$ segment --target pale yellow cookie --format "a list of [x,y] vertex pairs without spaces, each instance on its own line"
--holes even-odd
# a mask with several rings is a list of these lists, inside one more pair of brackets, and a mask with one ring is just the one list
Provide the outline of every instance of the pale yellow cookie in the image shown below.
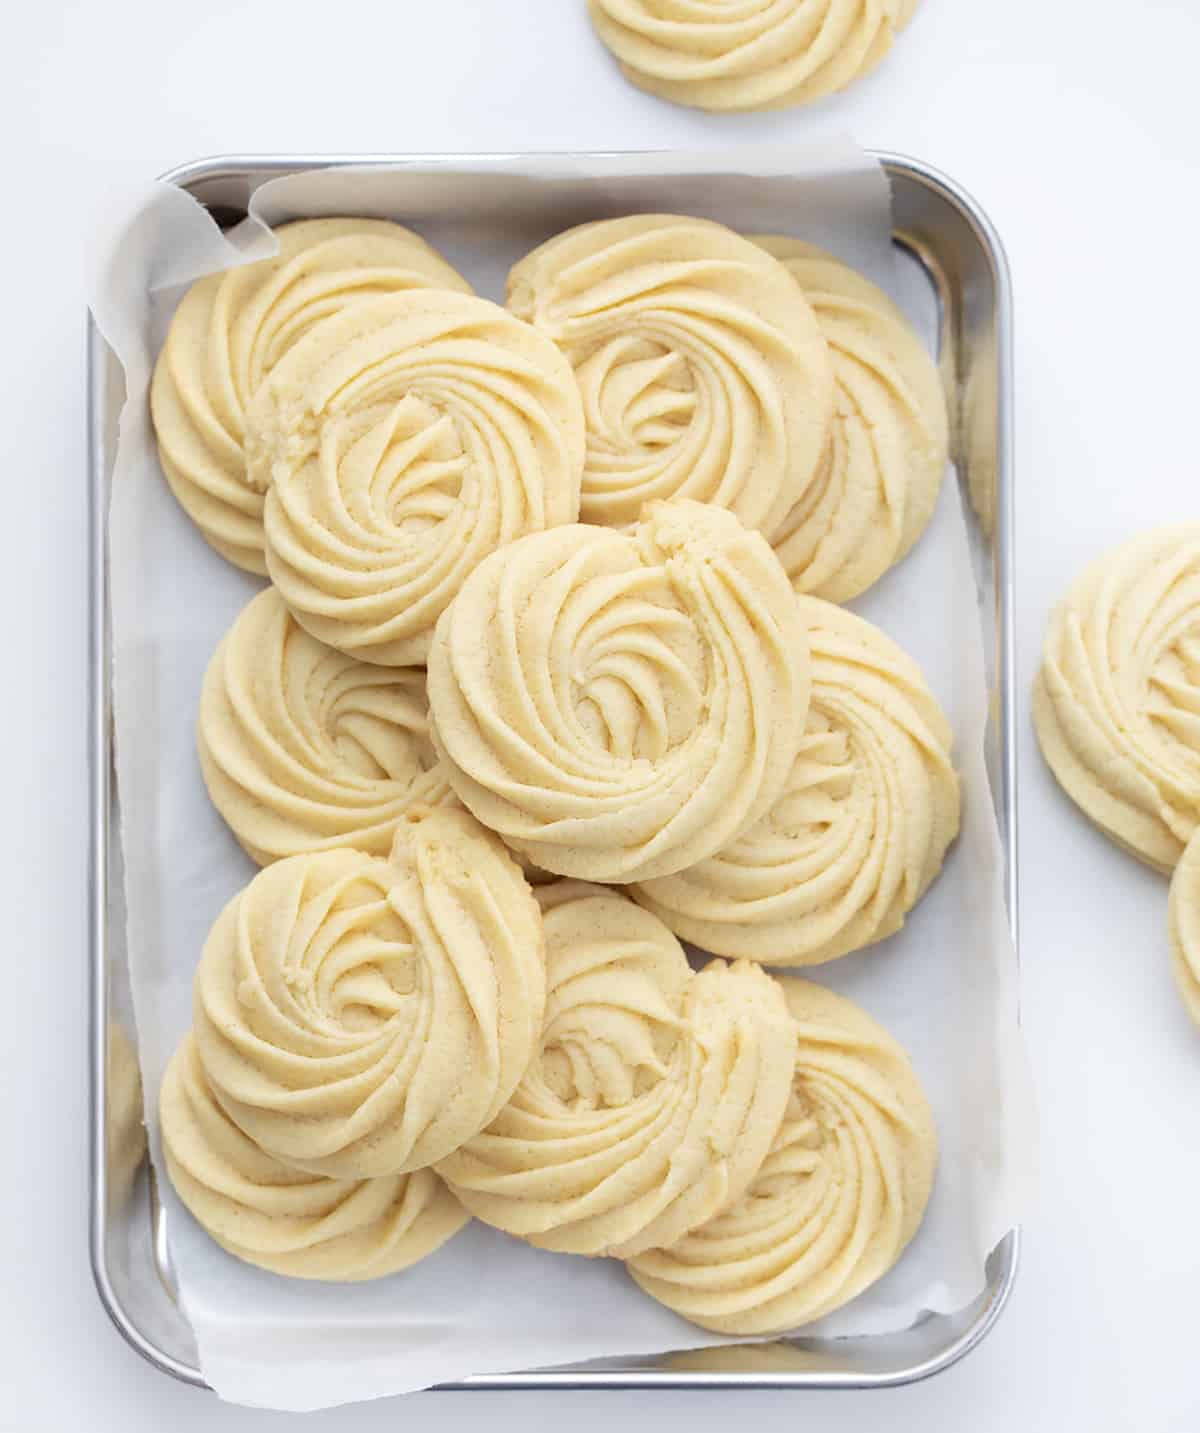
[[232,1120],[265,1152],[298,1168],[350,1180],[406,1172],[430,1165],[487,1125],[513,1092],[538,1044],[546,995],[541,914],[522,875],[499,841],[460,809],[408,813],[388,861],[347,849],[292,857],[265,868],[222,912],[206,944],[195,981],[194,1024],[198,1050],[215,1097]]
[[915,11],[918,0],[589,0],[590,13],[599,37],[617,59],[626,78],[640,88],[674,103],[715,111],[747,111],[776,109],[809,103],[840,90],[877,67]]
[[1200,828],[1190,841],[1172,877],[1169,902],[1169,913],[1172,965],[1181,996],[1190,1015],[1200,1025]]
[[882,290],[823,250],[792,238],[755,236],[753,240],[785,265],[811,303],[830,350],[836,384],[836,408],[831,441],[819,478],[774,533],[773,545],[798,591],[844,603],[861,594],[910,551],[932,515],[948,460],[949,433],[945,394],[936,364],[900,310]]
[[1101,557],[1086,569],[1051,615],[1033,695],[1033,720],[1044,757],[1067,794],[1108,836],[1145,862],[1165,872],[1172,871],[1200,820],[1200,524],[1192,523],[1146,533]]
[[378,220],[335,218],[297,221],[277,229],[278,256],[201,279],[190,288],[177,309],[155,370],[151,391],[151,408],[163,470],[178,500],[212,546],[240,567],[264,574],[262,515],[265,485],[247,474],[244,447],[245,410],[266,374],[316,322],[367,296],[427,287],[469,291],[468,283],[419,237],[397,224]]
[[726,510],[683,501],[651,504],[632,534],[579,524],[523,539],[483,562],[439,623],[429,660],[428,687],[434,739],[456,795],[485,823],[542,870],[591,880],[625,882],[675,872],[717,851],[758,819],[782,792],[795,756],[808,706],[810,665],[804,626],[786,575],[761,535],[747,531]]
[[435,622],[465,579],[488,554],[521,536],[577,520],[584,451],[583,414],[578,390],[565,359],[548,339],[498,306],[466,293],[418,291],[364,300],[329,319],[296,344],[259,388],[246,420],[249,473],[269,491],[263,516],[268,573],[298,621],[322,642],[375,664],[403,665],[424,662]]
[[390,851],[397,825],[414,804],[433,805],[450,800],[450,791],[429,737],[424,671],[373,666],[336,652],[308,634],[290,614],[276,590],[270,587],[250,601],[216,650],[204,678],[198,727],[198,746],[202,772],[212,800],[247,852],[261,865],[298,853],[352,846],[383,857]]
[[724,507],[769,538],[818,476],[833,414],[833,374],[828,349],[810,305],[780,266],[747,239],[713,222],[668,215],[643,215],[586,224],[550,239],[515,266],[508,279],[509,307],[551,337],[568,357],[582,392],[587,424],[587,455],[580,516],[584,522],[621,527],[636,522],[647,500],[688,498]]
[[171,1182],[185,1206],[218,1244],[245,1262],[291,1277],[330,1281],[360,1281],[382,1277],[412,1265],[438,1249],[465,1225],[470,1217],[430,1169],[363,1180],[330,1178],[293,1169],[260,1150],[228,1117],[214,1098],[190,1034],[170,1061],[162,1086],[159,1107],[163,1149]]
[[569,881],[538,892],[546,913],[548,993],[542,1044],[513,1098],[488,1129],[437,1166],[463,1203],[482,1220],[544,1248],[585,1255],[626,1255],[676,1239],[739,1196],[758,1170],[783,1116],[793,1065],[794,1037],[779,987],[757,967],[714,962],[694,976],[679,944],[661,922],[616,892]]
[[765,1336],[797,1329],[846,1303],[884,1275],[894,1265],[920,1225],[929,1198],[937,1160],[937,1140],[931,1109],[906,1054],[894,1038],[851,1001],[795,977],[781,981],[795,1025],[795,1069],[790,1102],[771,1151],[749,1189],[736,1204],[668,1248],[646,1252],[629,1262],[630,1273],[646,1293],[700,1327],[728,1334]]
[[745,957],[780,966],[808,966],[828,961],[893,934],[940,870],[945,851],[959,828],[959,784],[949,757],[953,732],[915,663],[873,624],[818,598],[798,598],[812,652],[812,699],[805,734],[784,792],[754,827],[715,855],[676,874],[637,884],[631,893],[683,938],[723,957]]

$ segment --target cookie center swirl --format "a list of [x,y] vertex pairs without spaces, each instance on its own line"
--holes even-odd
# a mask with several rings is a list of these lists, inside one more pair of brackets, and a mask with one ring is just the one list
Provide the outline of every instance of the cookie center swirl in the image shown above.
[[386,781],[408,787],[422,775],[432,770],[436,759],[428,743],[419,743],[388,720],[375,715],[362,701],[369,694],[360,688],[350,687],[342,692],[328,691],[321,695],[330,703],[325,718],[331,748],[342,771],[351,773],[369,785]]
[[375,405],[350,420],[332,421],[322,432],[318,469],[311,479],[314,509],[334,531],[352,532],[364,549],[367,567],[386,567],[407,553],[418,551],[425,536],[440,524],[455,520],[463,503],[470,509],[479,506],[473,469],[486,458],[485,445],[464,438],[452,416],[414,394],[395,403]]
[[[903,808],[905,797],[884,741],[873,731],[867,715],[851,697],[822,690],[811,708],[808,725],[784,795],[747,839],[743,849],[768,869],[785,866],[794,887],[810,881],[824,882],[843,891],[855,881],[863,882],[868,892],[885,879],[887,837],[897,824],[895,813]],[[916,899],[920,871],[907,872],[908,898]],[[896,863],[895,879],[905,874],[905,867]]]
[[[353,881],[327,901],[311,901],[291,930],[286,957],[278,969],[279,992],[275,1011],[305,1030],[337,1044],[354,1046],[414,1021],[412,997],[419,991],[421,966],[405,922],[376,891]],[[255,989],[248,980],[238,994],[252,1009]],[[269,992],[274,979],[268,971],[259,970],[263,988]]]
[[827,715],[814,705],[811,709],[807,728],[785,792],[763,820],[759,835],[779,838],[789,842],[802,841],[817,846],[839,831],[857,824],[857,812],[862,799],[860,786],[856,779],[856,755],[848,731],[832,727]]
[[[897,1226],[882,1230],[885,1240],[898,1236],[900,1173],[889,1168],[890,1160],[877,1117],[863,1091],[845,1087],[836,1079],[810,1075],[807,1086],[795,1086],[778,1139],[751,1191],[751,1202],[762,1201],[758,1212],[769,1218],[787,1208],[802,1227],[810,1221],[809,1236],[818,1244],[822,1237],[848,1261],[860,1253],[864,1233],[878,1238],[881,1224]],[[886,1196],[889,1183],[894,1185],[890,1204]]]
[[619,762],[657,761],[687,740],[702,720],[711,679],[704,643],[689,615],[681,609],[666,583],[642,572],[633,572],[618,584],[580,589],[564,611],[556,646],[565,659],[561,669],[572,672],[569,701],[585,741]]
[[[451,516],[463,493],[473,455],[477,462],[479,454],[470,455],[454,420],[413,395],[385,409],[374,429],[363,440],[361,480],[369,493],[372,510],[391,525],[396,533],[420,536]],[[347,480],[353,485],[357,477],[352,456]]]
[[[516,530],[518,514],[525,514],[535,530],[547,525],[546,498],[533,467],[532,438],[546,427],[546,419],[502,372],[488,371],[493,355],[484,352],[477,370],[472,342],[449,340],[429,356],[418,374],[407,372],[409,355],[385,355],[341,386],[327,401],[328,413],[345,412],[349,417],[310,425],[319,435],[323,481],[330,503],[325,515],[334,533],[342,511],[348,514],[369,544],[374,537],[382,566],[397,560],[396,536],[411,538],[413,553],[426,549],[417,539],[438,523],[452,519],[468,529],[478,521],[485,504],[494,505],[504,530]],[[349,470],[339,468],[349,458]]]
[[656,987],[637,968],[653,969],[661,954],[652,944],[634,939],[622,953],[624,969],[605,991],[603,975],[585,971],[551,999],[541,1055],[529,1077],[541,1086],[538,1104],[572,1114],[625,1109],[676,1078],[686,1057],[679,1018]]
[[606,1011],[600,1020],[594,1019],[596,1011],[575,1012],[549,1032],[539,1075],[549,1096],[570,1113],[622,1109],[650,1092],[669,1070],[656,1050],[654,1036],[646,1030],[643,1018],[631,1011]]
[[656,497],[686,496],[735,507],[749,456],[760,443],[765,454],[783,450],[784,439],[766,365],[750,345],[751,333],[738,334],[728,321],[720,325],[696,311],[681,321],[637,308],[617,332],[603,335],[598,341],[565,344],[576,368],[587,422],[587,489],[584,514],[600,521],[634,520],[641,503]]
[[576,373],[588,399],[589,454],[597,464],[606,459],[627,467],[632,460],[630,449],[656,452],[682,440],[705,399],[691,364],[678,351],[656,341],[620,333],[599,345],[592,355],[581,363]]
[[288,639],[279,644],[276,676],[261,697],[270,723],[284,733],[285,753],[298,755],[313,770],[335,774],[336,783],[376,791],[379,782],[392,782],[407,788],[436,764],[436,756],[426,734],[426,717],[418,687],[395,680],[390,672],[351,662],[340,654],[320,648],[296,628],[290,626]]

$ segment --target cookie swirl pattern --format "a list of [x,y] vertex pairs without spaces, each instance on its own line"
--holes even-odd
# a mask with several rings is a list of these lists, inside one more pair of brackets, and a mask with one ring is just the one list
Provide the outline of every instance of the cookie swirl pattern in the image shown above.
[[732,841],[771,805],[787,782],[809,702],[807,634],[785,573],[761,536],[746,531],[729,512],[688,502],[651,505],[632,535],[579,524],[524,539],[483,562],[440,622],[430,655],[428,686],[434,739],[457,797],[482,821],[542,870],[592,880],[622,883],[680,870]]
[[949,430],[945,392],[935,363],[899,309],[881,289],[821,249],[787,237],[757,237],[753,240],[778,259],[795,279],[812,305],[830,349],[836,384],[836,408],[829,447],[818,479],[777,529],[772,543],[798,591],[845,603],[860,595],[911,550],[932,516],[948,460]]
[[582,391],[587,423],[587,457],[580,514],[584,522],[628,527],[648,500],[692,499],[724,507],[769,537],[818,475],[833,413],[833,378],[828,349],[810,306],[780,266],[754,244],[717,223],[653,214],[587,224],[549,240],[514,267],[508,280],[509,307],[551,337],[568,357]]
[[246,409],[267,373],[314,324],[369,295],[423,288],[469,291],[468,283],[416,234],[388,221],[338,218],[297,221],[275,230],[280,250],[276,257],[207,277],[192,285],[178,307],[153,376],[150,402],[163,470],[174,494],[209,543],[231,562],[253,572],[266,573],[261,524],[265,485],[248,474],[244,446]]
[[694,976],[679,944],[661,922],[617,893],[567,881],[538,892],[546,911],[548,998],[540,1049],[509,1104],[486,1131],[437,1166],[463,1203],[479,1218],[544,1248],[585,1255],[627,1255],[677,1238],[739,1196],[753,1177],[782,1118],[793,1067],[793,1035],[778,985],[756,967],[715,962]]
[[349,849],[291,857],[266,868],[224,909],[207,941],[195,980],[194,1027],[200,1057],[214,1096],[231,1119],[264,1151],[295,1167],[343,1179],[406,1173],[434,1163],[486,1125],[510,1097],[537,1045],[546,995],[541,916],[524,877],[499,842],[460,810],[409,813],[388,861]]
[[297,624],[273,587],[251,600],[218,647],[208,667],[202,690],[198,731],[200,764],[210,797],[247,852],[261,865],[291,855],[350,845],[386,857],[400,821],[414,804],[437,805],[451,796],[430,739],[424,674],[417,669],[391,669],[362,663],[320,643]]
[[716,111],[746,111],[776,109],[813,102],[841,89],[873,70],[889,51],[897,34],[909,23],[918,0],[589,0],[589,10],[599,37],[617,59],[626,77],[640,88],[675,103]]
[[1145,862],[1167,873],[1173,870],[1200,821],[1200,524],[1191,523],[1145,534],[1101,557],[1086,569],[1051,616],[1033,696],[1034,723],[1044,757],[1064,790],[1107,835]]
[[434,624],[467,575],[491,552],[520,536],[577,520],[584,445],[581,400],[566,361],[548,340],[495,304],[457,292],[414,292],[367,300],[328,320],[292,349],[259,390],[246,420],[249,471],[268,491],[264,516],[267,571],[300,624],[326,644],[373,663],[404,665],[424,662]]
[[717,854],[679,873],[635,885],[633,895],[682,937],[718,955],[759,959],[770,965],[797,966],[820,964],[882,939],[896,931],[937,874],[959,826],[959,784],[950,759],[952,732],[917,665],[874,625],[819,598],[799,598],[812,652],[812,699],[806,731],[783,794],[751,829]]
[[792,1331],[843,1305],[890,1270],[921,1224],[933,1181],[938,1150],[932,1112],[907,1057],[893,1037],[850,1001],[803,980],[783,978],[787,1004],[795,1023],[795,1070],[789,1106],[770,1153],[743,1199],[669,1248],[648,1251],[629,1262],[629,1270],[643,1291],[699,1326],[727,1334],[762,1335]]

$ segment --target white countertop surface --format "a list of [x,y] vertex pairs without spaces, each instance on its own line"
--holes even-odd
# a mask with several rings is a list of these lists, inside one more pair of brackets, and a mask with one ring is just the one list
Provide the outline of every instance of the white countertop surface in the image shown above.
[[[45,1],[8,12],[3,86],[5,331],[0,347],[0,450],[4,463],[0,600],[8,636],[1,727],[14,796],[0,830],[6,934],[0,1004],[0,1126],[5,1154],[0,1215],[0,1430],[258,1430],[285,1426],[286,1416],[225,1407],[143,1365],[110,1327],[91,1288],[85,1230],[85,469],[82,254],[92,223],[140,182],[181,161],[218,152],[714,147],[845,130],[867,145],[919,155],[963,182],[990,212],[1008,246],[1017,292],[1017,565],[1021,687],[1028,690],[1047,608],[1088,556],[1141,527],[1200,513],[1195,426],[1200,289],[1196,277],[1199,8],[1190,1],[924,0],[912,28],[874,79],[813,111],[716,118],[662,105],[627,86],[589,34],[582,0],[343,0],[328,8],[293,0],[212,0],[190,7],[137,0]],[[1161,1432],[1200,1429],[1200,1392],[1194,1372],[1200,1034],[1186,1022],[1167,972],[1164,882],[1108,845],[1058,793],[1037,755],[1024,702],[1020,727],[1024,1009],[1042,1115],[1043,1190],[1027,1222],[1023,1267],[1011,1305],[988,1341],[955,1369],[919,1387],[869,1394],[558,1394],[537,1413],[584,1430],[629,1418],[702,1430],[749,1418],[760,1428],[1042,1430]],[[309,1416],[312,1429],[454,1428],[482,1418],[501,1431],[532,1417],[523,1395],[426,1396]]]

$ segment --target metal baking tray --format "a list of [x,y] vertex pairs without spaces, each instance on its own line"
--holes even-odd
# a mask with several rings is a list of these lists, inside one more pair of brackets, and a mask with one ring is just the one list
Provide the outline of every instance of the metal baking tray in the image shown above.
[[[892,185],[895,244],[923,269],[938,309],[941,363],[951,400],[958,482],[969,498],[968,524],[982,610],[991,705],[987,761],[1006,865],[1006,897],[1013,938],[1017,938],[1016,734],[1012,482],[1012,323],[1010,279],[1002,245],[989,219],[962,187],[923,163],[890,153],[877,153]],[[190,1330],[178,1306],[162,1211],[148,1165],[127,1197],[118,1201],[107,1167],[107,1050],[111,1020],[127,999],[111,713],[107,511],[123,376],[118,362],[89,318],[90,703],[89,732],[91,819],[90,884],[90,1256],[99,1298],[123,1337],[151,1364],[183,1382],[206,1387]],[[998,1319],[1012,1289],[1018,1264],[1018,1230],[1011,1231],[991,1253],[986,1289],[971,1306],[953,1315],[929,1315],[901,1334],[833,1340],[797,1337],[765,1345],[730,1346],[646,1359],[602,1360],[574,1366],[465,1379],[449,1389],[722,1388],[877,1388],[915,1382],[947,1368],[978,1345]],[[395,162],[455,166],[446,156],[320,156],[218,157],[184,165],[163,176],[206,205],[222,225],[243,218],[250,195],[262,182],[299,171]],[[472,167],[509,156],[462,156]]]

